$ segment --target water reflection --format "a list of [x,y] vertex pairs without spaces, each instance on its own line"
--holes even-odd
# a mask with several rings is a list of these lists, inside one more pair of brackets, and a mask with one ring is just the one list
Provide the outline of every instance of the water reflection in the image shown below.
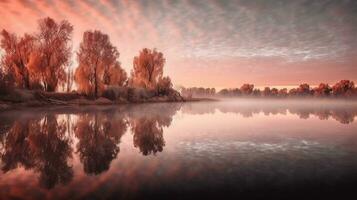
[[84,172],[88,174],[99,174],[104,171],[108,170],[110,165],[111,161],[116,158],[120,150],[118,145],[120,142],[120,138],[125,134],[127,127],[127,123],[123,117],[113,117],[112,113],[106,115],[103,113],[88,113],[86,114],[80,114],[75,126],[74,131],[75,135],[79,141],[77,144],[77,151],[79,154],[80,160],[83,165]]
[[1,154],[2,168],[3,172],[5,173],[18,167],[23,167],[26,169],[32,169],[40,174],[39,177],[39,181],[40,185],[46,188],[51,188],[58,183],[68,183],[73,178],[73,170],[68,161],[72,154],[72,150],[71,145],[72,139],[65,134],[66,130],[66,125],[64,121],[59,121],[54,114],[47,114],[41,118],[33,119],[27,119],[20,121],[15,121],[8,131],[3,135],[2,139],[4,140]]
[[[174,104],[170,105],[170,110],[165,106],[160,108],[158,103],[156,107],[148,107],[146,106],[137,108],[133,112],[129,112],[128,119],[130,125],[133,136],[133,143],[135,147],[139,148],[140,152],[144,155],[154,154],[154,155],[158,152],[162,152],[165,142],[163,135],[163,127],[168,127],[171,125],[172,117],[180,107],[180,104]],[[150,113],[150,117],[141,113]]]
[[[57,183],[65,184],[71,181],[73,177],[73,171],[72,167],[69,163],[75,148],[75,152],[83,166],[83,171],[89,175],[97,175],[108,170],[112,161],[117,157],[120,151],[120,142],[121,138],[127,131],[129,126],[133,136],[133,143],[140,151],[145,156],[162,152],[165,145],[163,133],[163,127],[169,127],[172,120],[172,116],[180,109],[180,104],[156,104],[150,105],[125,106],[119,109],[112,107],[103,109],[75,110],[61,109],[51,112],[42,110],[30,111],[16,111],[13,113],[4,113],[0,115],[1,121],[0,128],[1,132],[0,136],[1,142],[0,148],[1,152],[1,168],[4,174],[16,168],[22,167],[27,170],[32,170],[39,174],[39,184],[46,188],[53,188]],[[74,148],[72,144],[74,140],[78,141]]]
[[[357,107],[345,104],[313,104],[309,103],[302,105],[273,103],[258,103],[252,104],[243,103],[212,102],[214,103],[159,104],[135,105],[108,107],[87,107],[71,109],[63,108],[57,108],[51,111],[44,109],[22,110],[0,113],[0,147],[1,169],[4,174],[20,168],[33,172],[38,175],[38,182],[41,187],[49,189],[59,185],[67,185],[73,180],[77,173],[72,164],[77,157],[83,173],[92,177],[102,175],[109,170],[114,160],[120,158],[121,142],[124,136],[130,136],[132,140],[132,145],[142,156],[157,156],[166,149],[165,132],[173,123],[174,115],[179,118],[183,115],[213,115],[219,112],[225,114],[230,113],[239,114],[247,118],[253,118],[256,114],[271,115],[296,115],[303,119],[308,119],[311,115],[316,116],[321,120],[333,119],[343,124],[349,124],[353,122],[357,112]],[[303,140],[296,141],[291,138],[287,141],[268,144],[261,144],[257,141],[253,142],[252,138],[242,141],[223,142],[210,134],[198,141],[182,141],[176,145],[185,153],[181,157],[193,161],[197,158],[196,168],[202,169],[212,163],[212,159],[217,155],[217,160],[221,160],[219,166],[224,168],[221,154],[227,149],[233,149],[230,156],[225,157],[227,166],[233,161],[238,163],[237,156],[243,161],[249,153],[251,157],[259,154],[253,149],[258,149],[265,156],[266,152],[278,149],[280,153],[286,152],[293,147],[295,152],[306,151],[310,146],[317,147],[312,151],[319,151],[326,148],[318,143],[310,143]],[[210,154],[210,158],[204,157],[206,151]],[[192,176],[199,171],[188,172],[192,173],[188,177]],[[251,160],[247,165],[247,169],[251,167]],[[185,169],[183,173],[195,168]],[[255,146],[267,147],[265,149],[259,148]],[[220,127],[216,127],[218,132]]]
[[231,102],[203,103],[184,104],[182,108],[182,113],[193,114],[213,114],[217,111],[224,113],[230,113],[239,114],[245,117],[252,117],[256,114],[262,113],[265,115],[275,115],[280,114],[284,115],[291,114],[296,115],[302,119],[307,119],[312,116],[316,116],[321,120],[327,120],[331,118],[343,124],[347,124],[352,123],[357,115],[357,104],[354,102],[328,102],[312,101],[300,102],[303,100],[292,101],[288,102],[280,101],[270,102],[272,101],[259,101],[249,100],[251,101]]

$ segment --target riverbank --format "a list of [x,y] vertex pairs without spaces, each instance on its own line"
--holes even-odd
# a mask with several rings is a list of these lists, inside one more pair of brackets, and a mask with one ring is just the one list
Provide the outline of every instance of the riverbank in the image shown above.
[[141,90],[133,90],[132,94],[121,95],[113,97],[109,95],[105,97],[94,98],[79,94],[75,92],[68,93],[50,92],[23,90],[16,89],[5,95],[0,95],[0,111],[10,110],[20,108],[32,107],[65,106],[92,106],[129,104],[155,103],[174,102],[186,102],[217,101],[219,100],[208,98],[185,98],[181,96],[178,92],[174,90],[164,95],[149,95]]

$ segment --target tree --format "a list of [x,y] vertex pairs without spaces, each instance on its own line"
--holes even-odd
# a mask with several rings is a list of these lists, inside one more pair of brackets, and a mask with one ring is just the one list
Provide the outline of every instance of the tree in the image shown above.
[[219,95],[223,96],[227,96],[229,94],[229,90],[227,89],[223,89],[219,91],[218,94]]
[[341,80],[341,81],[335,84],[332,88],[333,94],[336,96],[352,96],[354,92],[355,88],[354,82],[349,80]]
[[241,91],[243,95],[251,95],[253,91],[254,87],[254,85],[252,84],[243,84],[240,89],[240,91]]
[[163,95],[168,94],[171,89],[172,89],[172,85],[171,80],[169,77],[163,77],[158,80],[157,87],[157,92],[159,95]]
[[329,96],[332,90],[332,89],[329,85],[324,83],[320,83],[319,86],[313,89],[314,96],[321,97]]
[[11,76],[13,76],[15,80],[16,86],[21,88],[30,89],[30,74],[28,65],[30,56],[34,48],[35,43],[35,39],[33,36],[26,34],[22,37],[18,38],[15,34],[10,33],[3,29],[1,33],[2,38],[1,40],[0,47],[4,49],[4,55],[1,61],[2,66],[7,73],[12,73]]
[[288,94],[290,95],[288,96],[296,96],[297,94],[298,93],[296,88],[292,88],[293,89],[290,89]]
[[11,73],[9,73],[2,68],[0,64],[0,94],[5,94],[11,90],[11,89],[14,85],[13,76],[12,78]]
[[69,92],[71,91],[73,84],[74,77],[73,70],[70,68],[68,68],[66,80],[67,84],[66,82],[66,91]]
[[76,69],[75,76],[75,80],[78,85],[78,90],[83,93],[93,96],[97,98],[99,94],[101,94],[104,88],[104,84],[115,84],[122,85],[126,79],[126,75],[125,71],[121,69],[119,62],[117,60],[119,57],[119,53],[115,47],[111,43],[108,35],[96,30],[97,31],[86,31],[83,35],[83,41],[81,42],[79,51],[77,54],[77,59],[80,66]]
[[279,90],[278,95],[280,97],[287,97],[288,95],[288,93],[287,88],[283,88]]
[[155,88],[156,85],[159,79],[162,78],[163,74],[163,69],[165,62],[165,58],[164,58],[162,53],[157,51],[156,49],[151,50],[146,48],[145,48],[140,52],[139,56],[134,57],[133,66],[134,69],[132,70],[130,84],[135,87],[142,87],[151,89]]
[[211,88],[210,91],[210,95],[212,96],[216,95],[216,89],[215,88]]
[[263,96],[267,96],[266,97],[271,95],[271,92],[270,87],[265,87],[263,91]]
[[104,71],[104,79],[103,77],[104,84],[108,85],[112,85],[123,86],[125,82],[127,79],[127,74],[124,69],[122,69],[119,62],[115,62],[111,67],[106,67]]
[[37,35],[38,47],[37,51],[32,54],[30,67],[35,73],[40,75],[41,80],[45,90],[48,91],[55,91],[59,84],[64,84],[66,79],[65,67],[67,67],[70,61],[71,49],[70,43],[73,30],[73,27],[68,21],[64,20],[58,23],[51,18],[47,17],[39,21],[39,32]]
[[276,97],[278,96],[279,90],[276,88],[272,88],[271,91],[271,96]]
[[252,94],[254,95],[252,96],[259,97],[261,96],[261,92],[260,89],[256,89],[258,88],[254,89]]
[[307,96],[311,94],[311,90],[309,84],[305,83],[304,84],[300,84],[298,88],[297,89],[297,94],[301,96]]

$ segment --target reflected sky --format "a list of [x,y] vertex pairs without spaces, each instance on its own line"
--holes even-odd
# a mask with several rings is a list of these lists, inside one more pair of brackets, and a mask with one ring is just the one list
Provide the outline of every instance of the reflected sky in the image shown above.
[[355,180],[357,166],[356,123],[357,108],[354,102],[315,101],[307,102],[288,101],[239,100],[233,101],[189,103],[173,103],[93,107],[62,108],[17,110],[0,113],[0,156],[1,160],[0,185],[0,199],[22,198],[27,199],[79,199],[88,198],[92,199],[117,197],[122,198],[150,196],[154,197],[178,194],[197,194],[201,191],[217,191],[211,195],[223,194],[228,191],[242,192],[261,190],[263,185],[275,190],[290,188],[292,190],[302,184],[318,185],[323,189]]

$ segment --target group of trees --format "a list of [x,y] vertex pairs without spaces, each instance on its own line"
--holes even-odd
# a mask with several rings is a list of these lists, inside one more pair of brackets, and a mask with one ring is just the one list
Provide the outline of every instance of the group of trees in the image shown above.
[[357,89],[355,86],[353,81],[347,80],[342,80],[331,86],[325,83],[321,83],[316,87],[312,87],[308,84],[304,83],[299,85],[299,87],[290,89],[284,88],[281,89],[266,87],[262,90],[255,88],[253,84],[244,84],[239,88],[227,89],[223,89],[216,93],[214,88],[182,88],[181,93],[183,96],[190,97],[194,96],[199,97],[219,96],[224,97],[238,97],[242,96],[261,97],[278,97],[282,98],[287,97],[349,97],[357,96]]
[[0,66],[0,92],[3,92],[12,87],[27,89],[36,89],[51,92],[58,91],[60,87],[64,88],[68,93],[72,88],[73,82],[75,80],[78,92],[90,96],[97,97],[101,95],[107,86],[132,87],[139,87],[152,90],[162,94],[172,88],[171,78],[163,76],[163,68],[165,63],[165,59],[162,53],[153,48],[153,50],[145,48],[133,59],[133,69],[129,78],[118,60],[120,54],[115,46],[111,43],[108,35],[97,30],[84,32],[83,37],[78,52],[76,53],[78,65],[74,73],[70,67],[71,63],[72,50],[71,46],[73,27],[68,21],[65,20],[58,22],[48,17],[43,19],[39,20],[38,31],[33,34],[25,34],[21,37],[18,36],[5,30],[1,31],[1,41],[0,46],[3,51]]
[[181,94],[186,97],[198,96],[201,97],[207,97],[212,96],[216,94],[216,92],[215,88],[206,88],[200,87],[184,88],[185,87],[181,88]]
[[65,84],[66,78],[66,70],[70,64],[71,46],[70,42],[73,30],[73,26],[66,21],[56,22],[50,18],[46,18],[39,20],[38,32],[31,34],[25,34],[21,37],[18,36],[3,29],[0,34],[1,38],[0,46],[3,50],[4,54],[1,60],[0,76],[1,86],[4,89],[8,88],[12,86],[27,89],[42,89],[46,91],[55,91],[59,85]]

